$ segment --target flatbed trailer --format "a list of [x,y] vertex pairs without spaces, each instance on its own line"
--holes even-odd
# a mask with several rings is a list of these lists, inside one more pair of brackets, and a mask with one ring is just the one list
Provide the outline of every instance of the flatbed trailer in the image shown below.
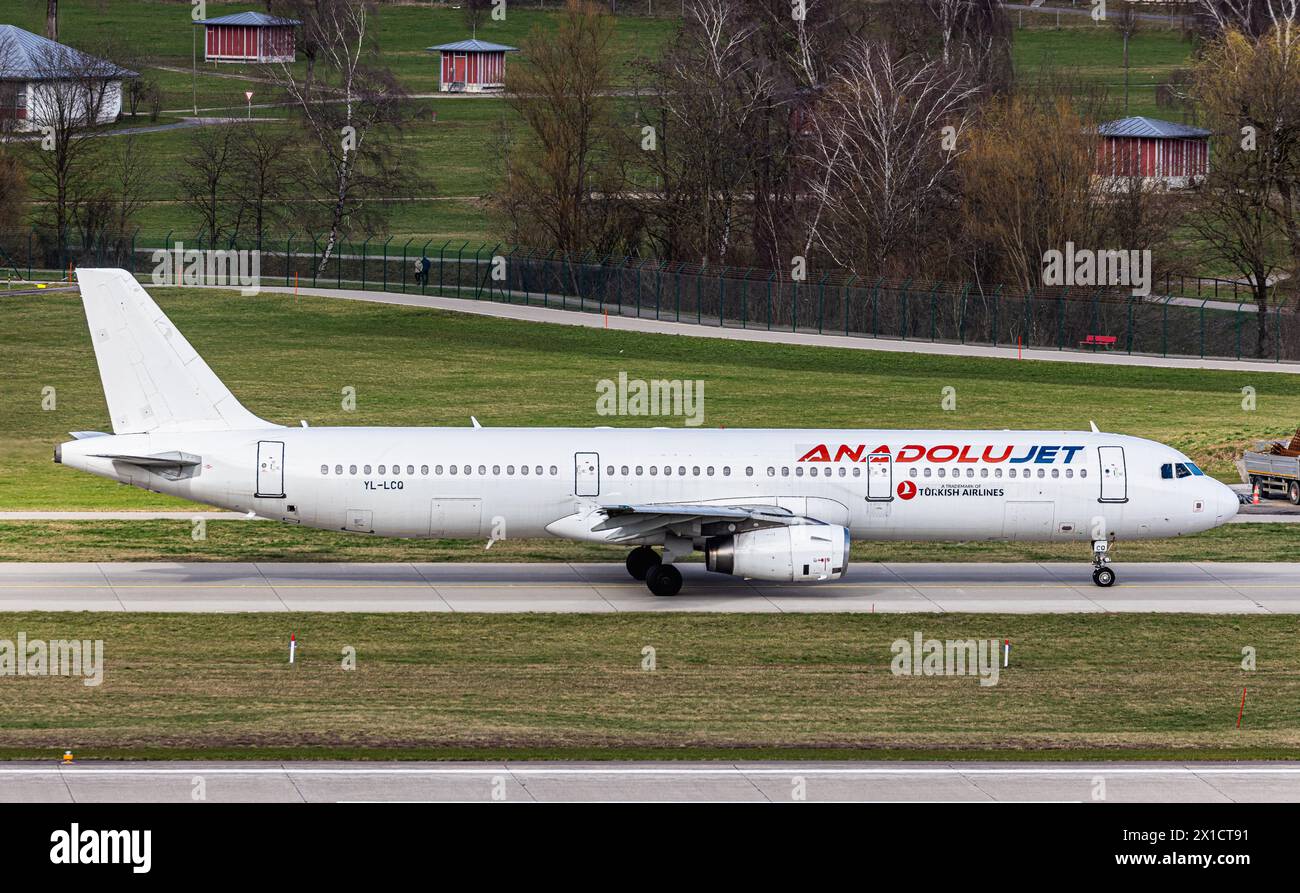
[[1252,491],[1256,486],[1261,497],[1278,498],[1285,498],[1294,504],[1300,505],[1300,456],[1281,455],[1268,452],[1245,451],[1244,464]]

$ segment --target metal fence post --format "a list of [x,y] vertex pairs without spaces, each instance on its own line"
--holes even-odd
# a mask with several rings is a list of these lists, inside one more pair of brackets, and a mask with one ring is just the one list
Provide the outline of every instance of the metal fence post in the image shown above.
[[290,270],[292,263],[292,247],[293,237],[297,232],[291,232],[286,239],[285,264],[285,286],[288,287],[290,283]]
[[[451,240],[449,238],[440,249],[439,254],[439,288],[438,292],[440,295],[444,294],[444,279],[445,257],[445,250],[449,245]],[[423,295],[429,277],[426,274],[421,292]],[[422,254],[422,259],[427,256],[427,250],[428,244],[433,240],[429,239]]]
[[772,313],[773,309],[772,294],[772,282],[776,274],[773,271],[769,276],[767,282],[767,330],[770,331],[772,327]]
[[368,247],[368,243],[372,237],[368,236],[362,243],[361,252],[360,277],[362,290],[366,290],[367,281],[366,272],[366,264]]
[[829,273],[823,275],[822,279],[819,283],[819,302],[818,325],[818,334],[824,334],[824,312],[825,286]]
[[401,266],[402,274],[402,292],[405,293],[407,289],[407,250],[414,237],[410,237],[403,246]]
[[858,277],[855,273],[842,288],[841,291],[842,298],[841,303],[842,319],[844,326],[844,333],[847,338],[850,332],[849,319],[849,291]]
[[382,265],[383,271],[382,288],[383,292],[388,290],[388,276],[387,269],[388,257],[387,252],[388,246],[393,237],[390,235],[384,242],[382,248]]

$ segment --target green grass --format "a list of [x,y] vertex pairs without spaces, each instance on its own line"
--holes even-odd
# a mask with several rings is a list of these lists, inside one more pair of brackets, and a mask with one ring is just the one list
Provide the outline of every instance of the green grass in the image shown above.
[[[1124,115],[1124,71],[1122,38],[1107,25],[1095,24],[1090,19],[1062,16],[1063,28],[1029,27],[1014,30],[1013,57],[1017,82],[1032,85],[1046,68],[1082,88],[1105,87],[1108,113],[1117,117]],[[1189,66],[1192,47],[1180,30],[1145,23],[1130,40],[1130,97],[1128,114],[1178,119],[1178,111],[1157,106],[1155,96],[1156,86],[1168,82],[1175,71]],[[1017,16],[1013,10],[1010,14],[1014,25]]]
[[[263,418],[292,425],[305,418],[313,425],[466,425],[472,413],[486,425],[593,426],[610,421],[596,413],[596,382],[626,371],[630,377],[703,379],[707,392],[705,426],[737,427],[1030,428],[1085,431],[1091,418],[1110,431],[1154,438],[1175,445],[1220,478],[1234,478],[1233,459],[1256,439],[1287,434],[1300,418],[1300,378],[1266,371],[1227,372],[953,357],[708,340],[512,321],[406,307],[268,293],[248,298],[225,292],[154,289],[158,302],[240,400]],[[75,430],[106,430],[109,421],[79,298],[73,292],[2,299],[7,336],[0,343],[0,509],[166,508],[180,503],[53,465],[51,448]],[[1258,411],[1241,410],[1241,387],[1257,389]],[[356,388],[356,412],[341,409],[341,388]],[[957,410],[941,409],[941,390],[957,388]],[[56,409],[41,409],[45,387],[55,388]]]
[[[419,113],[400,138],[400,154],[411,166],[411,187],[401,191],[408,197],[438,196],[445,199],[392,205],[387,227],[398,239],[495,241],[494,228],[479,200],[494,183],[493,136],[495,124],[510,111],[499,98],[459,99],[438,98],[418,101]],[[148,35],[147,50],[153,62],[142,71],[164,89],[164,110],[182,114],[192,105],[190,4],[160,0],[66,0],[62,5],[62,38],[89,47],[101,34]],[[1122,44],[1109,28],[1066,16],[1064,29],[1036,27],[1015,30],[1013,53],[1019,81],[1034,82],[1045,62],[1082,85],[1106,84],[1114,115],[1122,113]],[[437,90],[436,59],[423,48],[465,36],[461,11],[445,6],[383,4],[374,20],[383,60],[413,94],[427,94]],[[167,233],[190,239],[198,225],[193,213],[180,204],[177,175],[188,144],[185,130],[137,137],[167,175],[154,178],[150,203],[135,222],[149,240],[159,240]],[[1191,49],[1177,30],[1150,27],[1138,32],[1132,43],[1131,114],[1172,115],[1155,107],[1153,87],[1187,62]],[[271,86],[216,75],[263,76],[254,66],[199,64],[197,86],[199,107],[237,115],[244,113],[244,90],[253,88],[255,103],[274,100]],[[619,82],[630,82],[633,62],[640,56],[651,58],[673,37],[676,20],[619,16],[614,41]],[[556,28],[557,12],[512,8],[504,22],[486,21],[478,36],[518,47],[532,27]],[[8,20],[38,33],[43,28],[43,8],[28,4],[12,12]],[[247,8],[247,4],[208,4],[210,17]],[[257,109],[258,116],[280,117],[284,109]]]
[[[360,614],[206,615],[21,613],[4,615],[0,637],[103,639],[106,668],[102,685],[88,688],[75,678],[11,677],[0,691],[0,754],[49,756],[70,747],[82,759],[110,756],[380,757],[625,754],[733,755],[805,752],[806,757],[955,755],[1148,757],[1172,752],[1204,757],[1296,756],[1300,740],[1300,668],[1293,617],[1175,615],[937,616],[835,615],[368,615]],[[935,639],[1010,638],[1015,645],[1012,664],[990,688],[969,677],[894,676],[890,643],[918,632]],[[1251,689],[1242,730],[1234,729],[1243,684]],[[288,666],[284,651],[291,631],[300,643],[297,665]],[[1242,648],[1256,648],[1258,670],[1242,670]],[[656,669],[641,670],[644,647],[655,648]],[[343,649],[355,648],[356,670],[341,669]]]
[[[163,109],[183,111],[192,107],[192,46],[191,3],[172,0],[64,0],[60,5],[60,41],[90,50],[109,33],[149,58],[141,73],[159,83],[164,92]],[[430,93],[438,90],[438,54],[426,52],[424,48],[469,37],[462,11],[447,5],[381,3],[370,21],[383,60],[411,94]],[[620,80],[628,78],[632,61],[639,56],[651,56],[670,38],[677,24],[672,19],[619,16],[612,44]],[[203,43],[200,29],[197,54],[198,103],[201,109],[220,105],[243,109],[246,83],[218,74],[262,78],[258,65],[203,63]],[[553,32],[561,16],[557,10],[509,9],[505,21],[486,20],[478,29],[478,38],[518,47],[535,27]],[[5,21],[39,34],[44,32],[44,6],[26,2],[5,10]],[[258,4],[207,2],[208,18],[249,10]],[[270,87],[252,84],[256,102],[270,99]],[[293,70],[303,74],[306,66],[300,54]],[[165,70],[159,67],[180,68],[182,72]]]
[[[551,539],[500,540],[488,552],[481,541],[403,540],[294,527],[273,522],[207,521],[205,539],[195,542],[189,520],[78,520],[74,521],[0,521],[0,561],[26,561],[37,555],[46,561],[443,562],[623,562],[627,548]],[[1204,533],[1171,539],[1122,543],[1113,553],[1120,563],[1151,561],[1290,561],[1300,559],[1300,528],[1292,524],[1229,525]],[[852,561],[929,562],[1003,561],[1072,562],[1083,567],[1089,556],[1086,544],[1002,542],[968,542],[940,543],[855,541],[852,545]],[[49,543],[58,543],[56,552],[48,549]]]

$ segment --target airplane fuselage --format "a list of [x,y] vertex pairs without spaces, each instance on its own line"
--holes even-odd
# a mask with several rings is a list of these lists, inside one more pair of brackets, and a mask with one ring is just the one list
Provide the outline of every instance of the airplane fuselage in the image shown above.
[[[61,462],[115,480],[210,505],[311,527],[396,537],[513,538],[553,535],[598,541],[605,537],[582,520],[600,506],[615,504],[771,505],[847,529],[853,538],[869,540],[972,540],[1081,541],[1167,537],[1202,531],[1223,523],[1237,511],[1237,496],[1170,447],[1132,436],[1072,431],[958,431],[759,429],[288,428],[107,435],[62,444]],[[93,456],[172,454],[197,456],[199,463],[178,473]]]

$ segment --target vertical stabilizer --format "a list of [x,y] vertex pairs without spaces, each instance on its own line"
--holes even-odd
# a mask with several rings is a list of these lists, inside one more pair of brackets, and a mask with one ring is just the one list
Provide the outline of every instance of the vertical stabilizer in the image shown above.
[[249,412],[236,399],[129,272],[120,269],[78,269],[77,276],[114,434],[166,431],[228,430],[276,427]]

